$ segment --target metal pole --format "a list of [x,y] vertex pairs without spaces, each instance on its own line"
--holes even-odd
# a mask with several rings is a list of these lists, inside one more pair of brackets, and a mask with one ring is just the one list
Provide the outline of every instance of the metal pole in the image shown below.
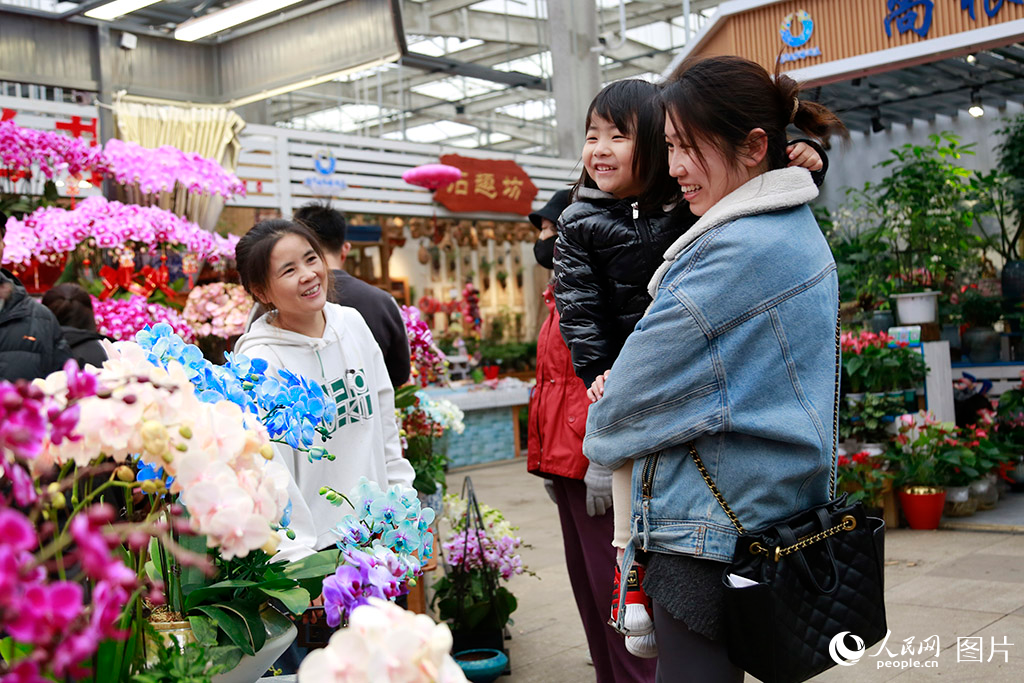
[[378,111],[378,137],[383,139],[383,95],[382,74],[383,66],[377,66],[377,89]]
[[690,27],[691,11],[690,0],[682,0],[682,8],[684,24],[684,40],[683,44],[684,46],[689,44],[690,36]]

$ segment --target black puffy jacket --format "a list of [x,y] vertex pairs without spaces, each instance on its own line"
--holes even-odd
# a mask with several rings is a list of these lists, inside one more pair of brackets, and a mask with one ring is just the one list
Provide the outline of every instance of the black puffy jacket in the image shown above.
[[589,386],[597,376],[610,368],[626,340],[651,302],[647,286],[657,267],[662,264],[664,251],[697,220],[685,204],[672,211],[659,211],[640,215],[633,199],[618,199],[599,190],[584,187],[578,190],[575,199],[560,216],[554,255],[554,292],[557,307],[561,316],[561,333],[572,354],[573,365],[578,376]]
[[53,372],[61,369],[71,356],[69,348],[54,314],[44,306],[30,297],[17,279],[6,271],[0,270],[0,288],[6,289],[9,284],[12,290],[0,311],[0,380],[32,379],[44,377]]

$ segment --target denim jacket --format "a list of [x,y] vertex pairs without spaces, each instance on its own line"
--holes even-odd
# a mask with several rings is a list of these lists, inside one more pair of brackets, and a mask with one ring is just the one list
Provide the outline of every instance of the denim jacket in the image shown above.
[[664,263],[651,281],[652,304],[627,341],[610,372],[603,398],[590,408],[583,451],[594,462],[612,467],[633,459],[631,520],[634,545],[646,550],[731,561],[738,533],[701,477],[686,447],[693,441],[713,480],[746,529],[757,529],[829,498],[829,475],[832,465],[838,288],[835,261],[807,203],[818,193],[806,169],[788,168],[757,176],[723,199],[667,250]]

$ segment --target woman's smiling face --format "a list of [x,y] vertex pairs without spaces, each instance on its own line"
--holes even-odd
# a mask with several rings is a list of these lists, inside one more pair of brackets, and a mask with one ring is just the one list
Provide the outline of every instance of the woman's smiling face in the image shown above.
[[672,116],[665,116],[665,135],[669,159],[669,173],[679,184],[684,198],[689,204],[691,212],[696,216],[702,216],[721,199],[742,185],[749,179],[749,175],[727,162],[721,153],[715,146],[702,141],[698,142],[700,155],[693,149],[686,146],[675,127]]
[[327,300],[327,272],[326,265],[306,239],[299,235],[289,233],[284,236],[274,245],[270,259],[270,269],[267,289],[263,296],[281,313],[292,316],[312,314],[322,310]]

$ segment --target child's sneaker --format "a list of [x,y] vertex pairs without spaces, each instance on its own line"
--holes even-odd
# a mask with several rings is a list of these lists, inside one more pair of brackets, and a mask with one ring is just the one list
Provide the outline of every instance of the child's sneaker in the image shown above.
[[[642,587],[645,568],[641,565],[634,563],[627,576],[627,583],[625,597],[625,613],[621,632],[628,636],[643,636],[651,633],[654,628],[651,611],[650,601]],[[616,564],[614,582],[613,597],[611,613],[611,625],[616,626],[618,615],[621,574]]]
[[627,651],[634,656],[647,659],[658,657],[658,651],[654,630],[644,635],[636,636],[625,636],[625,646]]

